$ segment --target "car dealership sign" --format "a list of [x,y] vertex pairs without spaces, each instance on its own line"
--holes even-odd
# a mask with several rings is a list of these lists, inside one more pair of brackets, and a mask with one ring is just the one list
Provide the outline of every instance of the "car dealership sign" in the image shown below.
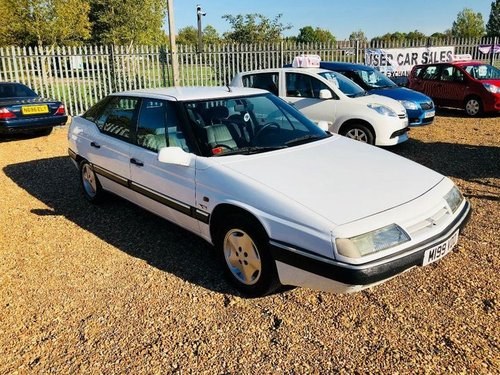
[[391,76],[408,75],[414,65],[438,62],[444,62],[449,61],[451,56],[455,54],[455,46],[445,46],[443,47],[419,47],[388,49],[367,49],[365,53],[365,64],[376,68],[387,75]]

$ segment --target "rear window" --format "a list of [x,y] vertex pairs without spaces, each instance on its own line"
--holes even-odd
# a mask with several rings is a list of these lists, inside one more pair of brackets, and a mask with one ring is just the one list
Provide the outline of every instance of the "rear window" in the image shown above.
[[11,98],[34,97],[39,96],[32,90],[26,86],[21,84],[16,84],[8,83],[6,84],[0,84],[0,98]]

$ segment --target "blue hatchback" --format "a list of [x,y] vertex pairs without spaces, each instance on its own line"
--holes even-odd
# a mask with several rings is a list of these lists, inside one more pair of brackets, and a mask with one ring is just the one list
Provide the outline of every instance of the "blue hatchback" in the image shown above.
[[366,90],[371,93],[389,97],[398,101],[406,108],[409,120],[409,125],[414,126],[431,124],[435,116],[435,109],[434,104],[431,98],[419,92],[409,89],[397,86],[394,82],[372,67],[359,64],[335,62],[321,62],[319,67],[341,73],[349,78]]

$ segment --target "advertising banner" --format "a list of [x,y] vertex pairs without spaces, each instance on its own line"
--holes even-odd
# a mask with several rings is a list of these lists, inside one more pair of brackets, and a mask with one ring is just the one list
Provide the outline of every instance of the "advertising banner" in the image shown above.
[[455,46],[445,46],[443,47],[416,47],[404,48],[382,49],[367,49],[365,53],[365,64],[374,67],[388,76],[408,76],[414,65],[449,61],[454,54],[455,50]]

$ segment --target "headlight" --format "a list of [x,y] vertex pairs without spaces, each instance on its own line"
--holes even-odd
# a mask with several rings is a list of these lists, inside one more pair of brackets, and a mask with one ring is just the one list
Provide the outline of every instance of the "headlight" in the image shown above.
[[406,109],[413,110],[417,110],[419,107],[415,102],[406,100],[401,100],[399,101]]
[[379,114],[387,116],[397,117],[397,113],[395,111],[388,107],[384,105],[378,104],[367,104],[368,108],[372,109],[379,113]]
[[349,238],[336,238],[336,245],[338,253],[344,256],[352,258],[357,258],[390,248],[411,240],[409,236],[402,228],[395,224],[392,224],[387,226],[364,234]]
[[454,213],[458,208],[464,199],[463,196],[459,190],[455,185],[444,197],[448,205],[452,211]]
[[492,84],[487,83],[483,83],[483,85],[486,89],[488,91],[495,94],[500,93],[500,87],[497,86]]

